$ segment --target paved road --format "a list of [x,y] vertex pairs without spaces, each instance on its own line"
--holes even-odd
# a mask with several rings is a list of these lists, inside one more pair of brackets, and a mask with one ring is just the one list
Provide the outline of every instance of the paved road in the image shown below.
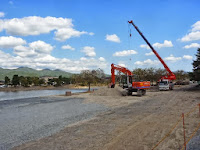
[[40,138],[46,136],[52,135],[52,134],[57,132],[62,129],[67,125],[86,119],[88,119],[94,116],[99,112],[107,110],[108,109],[98,104],[86,104],[82,103],[83,99],[77,99],[62,97],[40,97],[36,98],[21,99],[6,101],[0,101],[0,150],[4,150],[9,149],[12,147],[31,140]]

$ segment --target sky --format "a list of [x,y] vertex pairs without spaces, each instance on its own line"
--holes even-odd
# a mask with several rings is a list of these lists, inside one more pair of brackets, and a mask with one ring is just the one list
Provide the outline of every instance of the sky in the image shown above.
[[28,0],[1,0],[0,5],[0,67],[5,68],[12,69],[20,67],[27,67],[39,70],[48,68],[53,70],[58,69],[78,74],[81,70],[102,68],[109,75],[111,62],[112,63],[126,67],[132,70],[136,68],[147,68],[151,67],[158,68],[163,68],[162,64],[152,52],[132,25],[128,24],[128,21],[132,20],[145,36],[172,71],[181,70],[188,71],[192,71],[192,63],[196,56],[197,48],[200,47],[200,17],[199,12],[200,0],[104,0]]

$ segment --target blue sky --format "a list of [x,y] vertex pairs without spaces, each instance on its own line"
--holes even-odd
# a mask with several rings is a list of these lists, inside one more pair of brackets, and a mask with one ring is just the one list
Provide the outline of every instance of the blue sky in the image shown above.
[[[197,49],[200,45],[200,20],[199,11],[200,1],[196,0],[153,0],[149,1],[145,0],[103,0],[99,1],[95,0],[39,0],[30,1],[24,0],[10,0],[12,1],[1,0],[0,11],[0,67],[5,68],[15,68],[24,66],[36,69],[42,69],[47,68],[64,70],[70,72],[79,72],[85,69],[93,69],[102,68],[106,73],[110,73],[110,63],[119,64],[128,68],[131,70],[135,68],[146,68],[150,67],[163,68],[154,54],[152,56],[151,50],[146,47],[146,44],[140,36],[132,26],[128,25],[128,20],[132,20],[139,28],[167,64],[172,71],[181,70],[192,71],[192,60],[194,60]],[[130,28],[132,35],[131,39],[129,36]]]

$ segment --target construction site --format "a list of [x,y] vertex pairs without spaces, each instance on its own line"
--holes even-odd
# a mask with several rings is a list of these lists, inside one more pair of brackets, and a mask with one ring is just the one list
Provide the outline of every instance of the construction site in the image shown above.
[[[128,69],[119,65],[111,64],[111,82],[108,86],[100,87],[96,90],[80,94],[61,96],[56,96],[53,98],[57,99],[62,98],[64,103],[64,101],[82,99],[82,104],[95,104],[103,107],[95,116],[70,124],[54,134],[34,141],[34,140],[15,147],[12,149],[21,150],[25,149],[34,150],[38,149],[43,150],[64,149],[70,149],[74,150],[78,149],[89,150],[87,149],[96,150],[94,149],[119,150],[123,149],[130,150],[175,150],[173,149],[182,150],[199,150],[200,146],[200,125],[199,121],[200,117],[200,88],[196,81],[186,85],[174,85],[175,75],[137,27],[132,21],[128,21],[136,29],[166,70],[167,74],[161,77],[157,83],[157,86],[151,86],[149,81],[136,81],[132,72]],[[118,71],[124,74],[123,84],[118,84],[115,79],[115,72]]]
[[[13,148],[17,150],[26,149],[34,150],[39,149],[43,150],[47,149],[51,150],[56,149],[92,149],[110,149],[108,150],[125,149],[145,150],[154,149],[165,150],[180,149],[184,149],[184,138],[187,145],[187,149],[194,150],[198,150],[200,146],[199,120],[200,116],[199,110],[200,96],[199,87],[198,89],[194,87],[196,85],[189,85],[185,86],[177,87],[172,91],[162,91],[150,90],[146,96],[138,97],[137,94],[130,96],[121,96],[122,91],[120,87],[112,88],[103,87],[93,93],[88,93],[71,96],[75,99],[80,98],[84,99],[83,103],[95,103],[103,105],[109,109],[101,113],[92,118],[69,125],[57,133],[48,137],[26,143]],[[184,113],[184,130],[183,127],[183,118],[182,113]]]
[[152,1],[144,0],[129,0],[123,1],[103,0],[99,1],[87,0],[64,0],[58,1],[54,0],[42,1],[10,0],[2,0],[0,7],[0,150],[200,150],[200,19],[199,12],[200,0],[156,0]]

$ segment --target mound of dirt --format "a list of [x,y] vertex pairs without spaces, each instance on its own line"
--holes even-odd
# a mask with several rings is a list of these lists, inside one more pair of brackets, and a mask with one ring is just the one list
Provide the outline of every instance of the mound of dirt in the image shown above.
[[125,90],[120,87],[116,86],[115,88],[101,87],[97,90],[92,93],[92,95],[99,96],[122,96],[125,91]]

